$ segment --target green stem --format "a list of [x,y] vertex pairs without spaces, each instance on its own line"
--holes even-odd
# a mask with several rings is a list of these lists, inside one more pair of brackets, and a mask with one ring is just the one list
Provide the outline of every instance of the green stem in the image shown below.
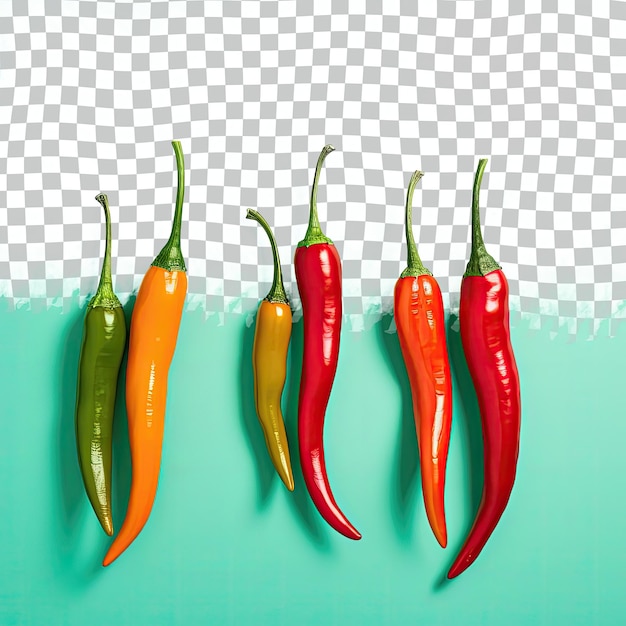
[[480,188],[485,168],[487,163],[487,159],[480,159],[478,165],[474,181],[472,203],[472,234],[471,251],[470,258],[464,276],[483,276],[495,270],[501,269],[500,265],[487,253],[481,232],[479,202]]
[[174,215],[171,233],[168,241],[152,263],[153,266],[159,267],[169,271],[186,271],[186,267],[181,248],[181,237],[182,213],[184,197],[185,177],[185,173],[184,158],[180,141],[172,141],[172,145],[175,153],[178,177],[178,185]]
[[111,224],[110,213],[107,196],[101,192],[95,198],[103,208],[105,216],[106,235],[105,238],[105,250],[102,268],[98,288],[94,296],[89,303],[89,308],[101,307],[106,308],[114,308],[121,307],[121,303],[113,291],[111,265]]
[[273,283],[265,299],[270,302],[274,302],[288,304],[288,300],[286,294],[283,281],[279,255],[277,244],[269,225],[259,212],[249,208],[246,215],[247,219],[252,219],[258,222],[268,235],[272,250],[274,267]]
[[412,229],[412,207],[414,191],[417,184],[423,176],[422,171],[415,171],[410,180],[408,186],[405,211],[406,215],[405,221],[407,245],[407,268],[401,273],[401,278],[410,277],[415,277],[423,275],[433,275],[423,264],[419,256]]
[[317,191],[321,169],[327,155],[334,151],[333,145],[326,145],[319,155],[316,167],[314,180],[311,193],[309,222],[307,231],[303,240],[298,243],[298,247],[308,247],[312,245],[322,243],[333,244],[332,240],[325,236],[320,226],[317,210]]

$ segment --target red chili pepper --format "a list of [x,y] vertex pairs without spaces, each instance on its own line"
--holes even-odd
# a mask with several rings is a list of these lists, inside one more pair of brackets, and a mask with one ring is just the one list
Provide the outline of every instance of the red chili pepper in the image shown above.
[[339,508],[331,491],[326,472],[323,443],[323,430],[325,414],[337,367],[342,316],[342,274],[340,257],[332,241],[323,234],[319,222],[316,203],[318,183],[322,165],[327,155],[335,149],[328,144],[322,151],[318,159],[311,196],[309,225],[305,237],[298,245],[295,255],[295,272],[303,309],[304,335],[303,361],[298,412],[299,449],[304,480],[309,494],[322,517],[338,532],[351,539],[360,539],[361,535],[352,525]]
[[521,409],[519,376],[510,339],[508,296],[508,283],[499,265],[486,251],[480,228],[479,203],[480,186],[487,159],[480,159],[475,177],[472,206],[472,246],[470,259],[462,281],[460,301],[460,331],[463,348],[477,395],[481,417],[484,443],[484,483],[481,501],[475,520],[467,538],[448,574],[450,579],[459,575],[473,563],[485,545],[500,519],[508,502],[515,478],[519,448]]
[[400,344],[412,391],[414,416],[418,441],[424,502],[429,522],[435,536],[442,547],[446,547],[447,537],[444,504],[445,472],[450,436],[452,412],[452,393],[450,368],[446,344],[444,308],[440,287],[430,272],[421,262],[412,232],[412,200],[415,187],[422,176],[422,172],[416,171],[409,182],[406,204],[406,230],[408,257],[407,267],[402,273],[396,284],[394,295],[394,315]]

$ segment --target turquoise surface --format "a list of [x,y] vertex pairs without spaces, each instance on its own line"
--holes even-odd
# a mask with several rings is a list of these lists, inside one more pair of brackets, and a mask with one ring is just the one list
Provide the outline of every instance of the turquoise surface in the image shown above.
[[[448,468],[447,502],[449,549],[439,548],[427,524],[420,493],[414,429],[396,335],[388,333],[389,316],[362,333],[344,332],[337,377],[327,416],[325,436],[329,477],[339,504],[364,537],[354,543],[333,532],[318,517],[303,488],[295,442],[297,393],[302,324],[294,326],[292,373],[285,393],[287,421],[295,467],[296,491],[289,495],[273,471],[253,409],[250,363],[253,330],[242,316],[206,317],[200,312],[185,312],[171,374],[161,480],[151,519],[134,545],[108,569],[100,565],[108,543],[84,495],[75,452],[73,422],[76,371],[84,310],[10,311],[3,305],[0,314],[2,417],[0,421],[0,492],[1,514],[0,625],[115,625],[286,624],[551,625],[623,624],[625,606],[621,560],[626,548],[624,491],[626,424],[623,414],[625,336],[574,342],[517,326],[512,334],[522,380],[523,424],[518,477],[508,509],[477,563],[452,583],[443,578],[470,524],[480,496],[482,463],[479,422],[455,332],[449,334],[455,377],[454,420]],[[129,488],[129,457],[123,401],[119,401],[115,435],[114,518],[119,529]]]

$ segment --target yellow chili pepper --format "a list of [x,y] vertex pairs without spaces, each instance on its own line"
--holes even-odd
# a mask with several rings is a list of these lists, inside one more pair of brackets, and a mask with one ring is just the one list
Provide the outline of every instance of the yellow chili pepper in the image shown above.
[[269,454],[276,470],[285,485],[290,491],[294,491],[294,482],[286,433],[281,408],[281,399],[286,377],[286,362],[292,327],[292,315],[284,287],[278,251],[275,239],[267,222],[257,211],[249,209],[246,218],[256,220],[268,235],[272,249],[274,264],[274,275],[271,289],[259,306],[256,323],[253,350],[253,360],[255,404],[258,417],[263,430]]

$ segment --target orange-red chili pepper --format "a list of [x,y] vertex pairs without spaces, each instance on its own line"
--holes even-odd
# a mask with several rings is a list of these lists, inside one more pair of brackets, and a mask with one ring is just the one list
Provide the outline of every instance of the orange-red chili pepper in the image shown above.
[[107,566],[122,554],[139,534],[148,520],[155,498],[160,470],[169,367],[175,350],[187,287],[186,266],[182,255],[180,242],[184,191],[184,160],[180,142],[173,141],[178,173],[178,187],[175,212],[170,238],[148,270],[139,289],[131,321],[126,383],[126,400],[132,467],[132,478],[129,502],[123,525],[104,558],[103,565]]
[[416,171],[410,180],[406,203],[406,231],[408,255],[408,266],[402,273],[396,284],[394,296],[394,318],[412,392],[414,416],[418,441],[423,495],[427,516],[435,537],[442,547],[446,547],[447,539],[444,500],[446,465],[450,436],[452,413],[452,393],[450,368],[446,344],[445,319],[441,291],[437,282],[430,272],[422,263],[418,254],[412,230],[412,200],[415,187],[422,176],[422,172]]

